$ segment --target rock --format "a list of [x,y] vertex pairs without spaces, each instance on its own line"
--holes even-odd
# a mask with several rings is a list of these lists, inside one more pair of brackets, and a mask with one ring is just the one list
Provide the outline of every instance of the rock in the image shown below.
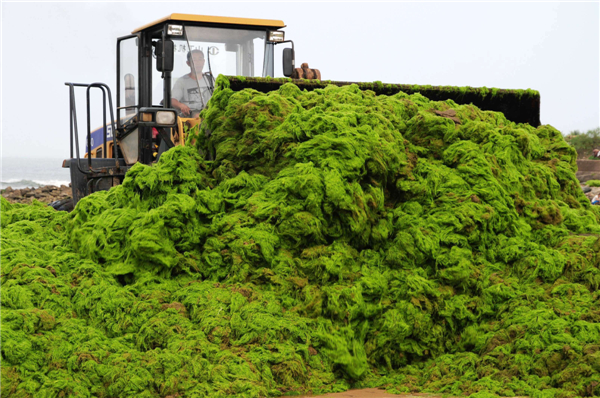
[[20,193],[21,192],[13,191],[7,194],[5,193],[4,192],[3,196],[8,199],[15,199],[20,198],[22,197]]
[[46,204],[71,198],[71,189],[64,185],[62,187],[52,186],[45,186],[35,189],[30,188],[16,189],[9,187],[2,192],[2,196],[12,203],[21,203],[26,204],[31,203],[34,199]]

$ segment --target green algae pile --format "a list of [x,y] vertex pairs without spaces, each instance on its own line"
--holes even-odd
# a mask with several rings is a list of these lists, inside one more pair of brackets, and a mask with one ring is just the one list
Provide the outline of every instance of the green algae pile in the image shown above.
[[575,177],[576,153],[553,127],[510,123],[503,115],[448,101],[435,103],[418,94],[378,96],[355,85],[304,91],[289,83],[267,94],[252,90],[232,91],[221,76],[200,130],[192,131],[194,146],[172,148],[152,167],[136,163],[120,186],[82,199],[72,213],[57,212],[37,202],[31,205],[10,204],[2,197],[1,312],[2,397],[263,397],[308,392],[318,393],[377,386],[392,392],[431,392],[460,396],[498,396],[565,397],[600,396],[600,210],[590,205]]

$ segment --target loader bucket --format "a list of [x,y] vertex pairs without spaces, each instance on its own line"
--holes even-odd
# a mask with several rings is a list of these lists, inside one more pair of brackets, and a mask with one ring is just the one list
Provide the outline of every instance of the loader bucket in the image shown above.
[[378,95],[393,95],[401,91],[410,94],[419,93],[433,101],[444,101],[450,99],[459,104],[471,104],[483,110],[502,112],[508,120],[518,123],[526,123],[537,128],[540,124],[540,93],[534,90],[492,89],[484,87],[479,88],[467,87],[441,86],[408,85],[404,84],[361,83],[296,79],[282,78],[272,78],[228,77],[231,90],[239,91],[245,88],[251,88],[263,92],[267,92],[276,90],[285,83],[291,82],[295,84],[301,89],[312,90],[322,88],[332,84],[339,86],[354,84],[358,85],[362,90],[372,90]]

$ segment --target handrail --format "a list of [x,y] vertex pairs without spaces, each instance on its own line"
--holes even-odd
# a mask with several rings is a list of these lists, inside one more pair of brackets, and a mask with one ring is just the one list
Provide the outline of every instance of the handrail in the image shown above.
[[[107,145],[106,136],[107,132],[106,113],[106,101],[108,92],[108,101],[112,131],[113,147],[113,158],[117,159],[117,147],[115,121],[112,102],[112,95],[110,89],[106,84],[97,82],[89,84],[75,83],[66,82],[65,85],[69,86],[70,106],[70,155],[73,159],[73,145],[75,143],[77,159],[77,166],[80,172],[85,174],[89,174],[93,171],[91,159],[91,123],[90,100],[90,90],[93,88],[98,88],[102,91],[103,97],[103,157],[107,158]],[[79,147],[76,107],[74,87],[86,87],[87,125],[87,138],[88,168],[87,172],[82,169]],[[116,164],[117,170],[119,167],[118,159]]]

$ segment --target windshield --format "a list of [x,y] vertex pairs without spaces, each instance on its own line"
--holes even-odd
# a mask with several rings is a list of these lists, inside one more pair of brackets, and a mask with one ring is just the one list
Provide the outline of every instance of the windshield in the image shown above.
[[[174,69],[172,73],[172,87],[171,87],[173,106],[181,111],[179,115],[191,117],[205,107],[212,94],[214,87],[214,80],[219,74],[251,77],[263,75],[263,69],[266,35],[266,31],[224,28],[196,27],[185,26],[184,31],[184,36],[180,38],[170,37],[174,42]],[[162,99],[163,93],[161,74],[154,65],[153,90],[153,104],[158,105]]]
[[219,74],[243,76],[261,76],[263,63],[266,31],[197,27],[185,27],[185,35],[187,40],[182,42],[175,51],[175,68],[178,64],[177,60],[178,56],[183,60],[187,55],[186,45],[188,41],[191,48],[203,51],[207,60],[205,67],[205,72],[210,68],[215,76]]

